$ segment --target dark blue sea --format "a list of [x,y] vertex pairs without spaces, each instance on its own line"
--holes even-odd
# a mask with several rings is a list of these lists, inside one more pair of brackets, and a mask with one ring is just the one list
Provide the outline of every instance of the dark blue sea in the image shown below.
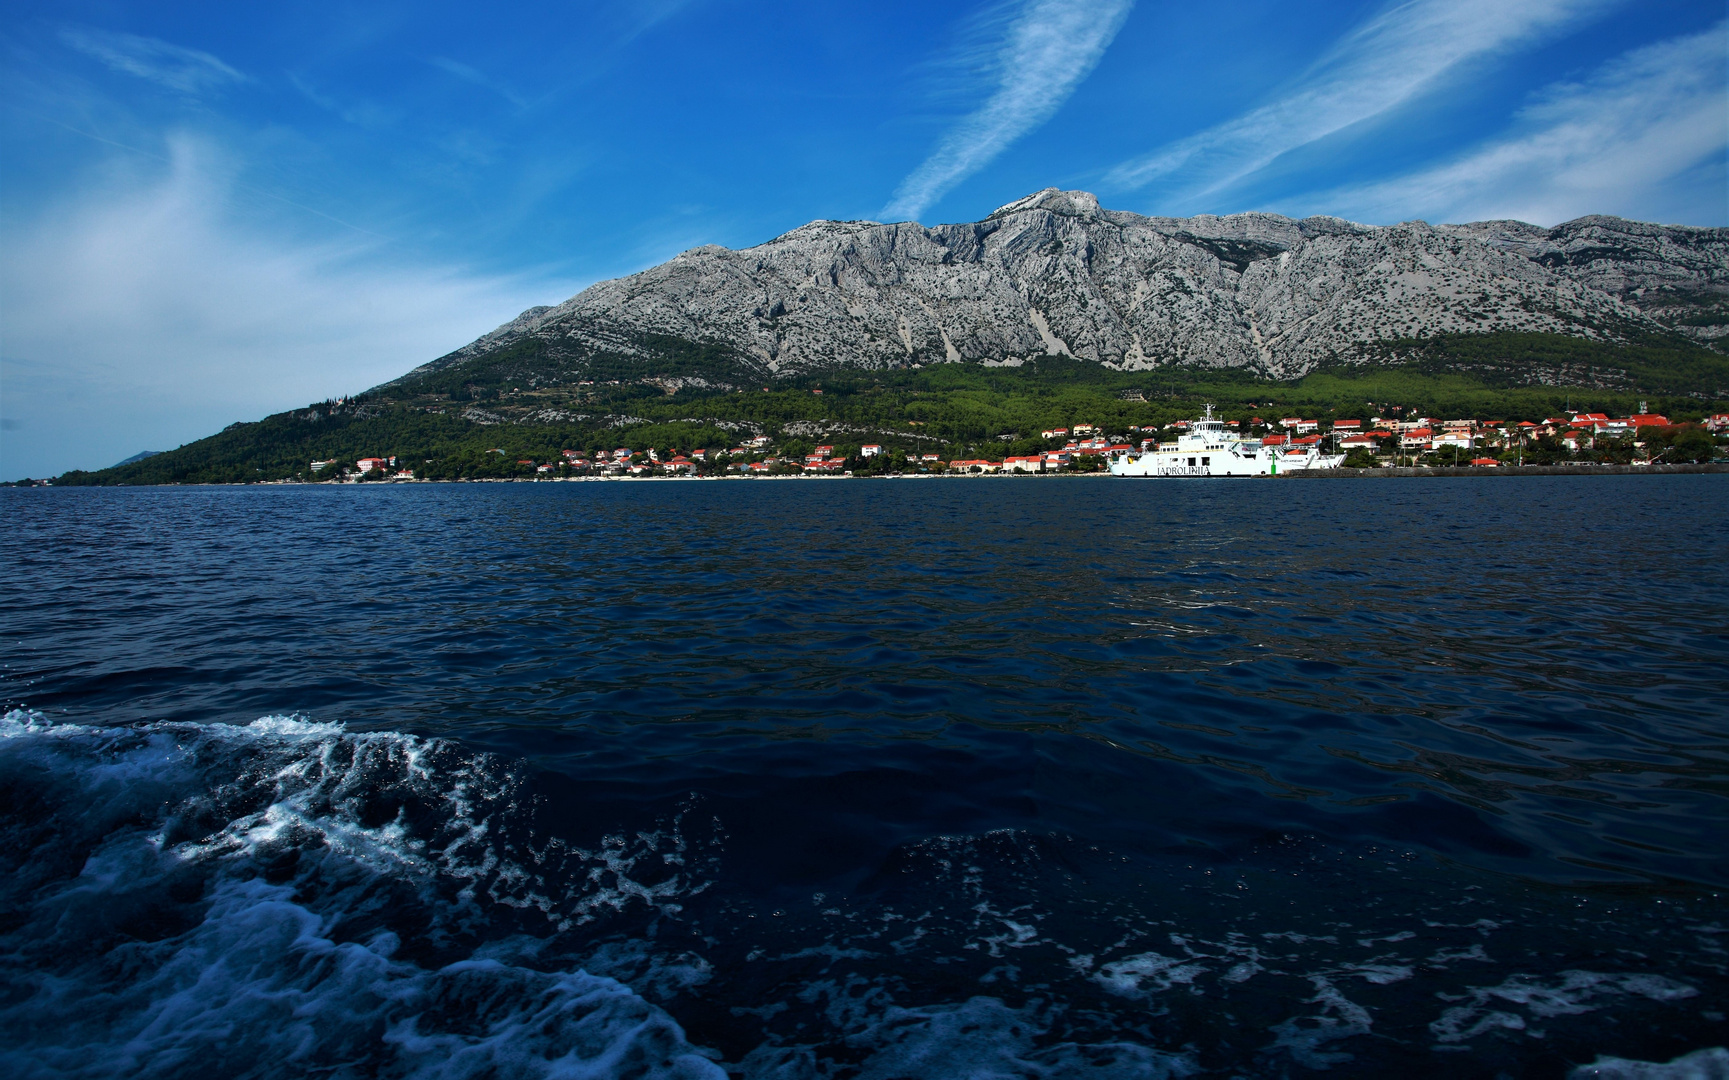
[[8,1077],[567,1077],[928,1078],[1729,1076],[1729,477],[1660,477],[1214,482],[1094,479],[577,483],[0,491],[0,697],[0,1067]]

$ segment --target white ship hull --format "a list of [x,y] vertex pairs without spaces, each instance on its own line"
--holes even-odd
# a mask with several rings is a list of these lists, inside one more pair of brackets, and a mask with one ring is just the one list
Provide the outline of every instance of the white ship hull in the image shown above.
[[1154,477],[1245,477],[1274,475],[1299,469],[1336,468],[1343,462],[1343,455],[1329,455],[1317,453],[1277,454],[1270,451],[1258,451],[1249,455],[1217,450],[1205,455],[1173,454],[1150,451],[1139,455],[1126,455],[1113,461],[1110,468],[1112,475]]
[[1214,419],[1210,405],[1204,417],[1174,443],[1167,443],[1138,454],[1128,454],[1112,459],[1110,473],[1120,476],[1200,478],[1205,477],[1246,477],[1274,475],[1299,469],[1324,469],[1339,467],[1344,455],[1327,455],[1316,445],[1297,450],[1262,446],[1258,440],[1244,440],[1228,430],[1223,423]]

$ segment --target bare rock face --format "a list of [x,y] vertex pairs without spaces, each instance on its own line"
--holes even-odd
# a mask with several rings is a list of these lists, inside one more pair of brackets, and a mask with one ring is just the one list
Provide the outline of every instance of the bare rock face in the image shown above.
[[1724,263],[1729,230],[1649,224],[1593,214],[1546,230],[1515,221],[1494,221],[1442,228],[1516,253],[1564,277],[1621,300],[1659,322],[1701,342],[1714,342],[1729,334],[1729,267]]
[[601,352],[651,361],[654,340],[718,343],[766,373],[963,361],[1016,365],[1037,354],[1064,354],[1131,371],[1175,364],[1246,368],[1274,377],[1294,378],[1362,343],[1443,332],[1542,331],[1608,340],[1674,327],[1706,340],[1722,330],[1699,312],[1721,312],[1729,298],[1729,230],[1651,225],[1607,217],[1587,217],[1550,229],[1506,221],[1434,226],[1419,221],[1374,228],[1324,216],[1299,220],[1259,213],[1174,219],[1103,210],[1091,194],[1047,189],[1005,206],[981,222],[927,227],[912,223],[817,221],[748,250],[699,247],[640,274],[596,284],[556,307],[533,309],[476,342],[410,374],[435,372],[532,338],[573,361]]

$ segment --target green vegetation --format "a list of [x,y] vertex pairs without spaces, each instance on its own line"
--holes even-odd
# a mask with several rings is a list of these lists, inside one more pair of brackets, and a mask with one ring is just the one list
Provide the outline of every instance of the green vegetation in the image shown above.
[[1643,335],[1628,344],[1609,344],[1589,339],[1544,333],[1503,332],[1490,334],[1448,334],[1422,339],[1404,339],[1360,345],[1356,360],[1372,360],[1382,367],[1390,363],[1424,375],[1466,375],[1487,387],[1501,389],[1539,385],[1574,386],[1595,389],[1641,390],[1649,394],[1701,395],[1718,399],[1729,397],[1729,358],[1677,336]]
[[[170,452],[97,472],[68,472],[58,484],[236,483],[287,479],[328,480],[364,456],[394,457],[421,478],[527,477],[565,451],[727,449],[758,433],[772,437],[775,454],[797,460],[821,442],[866,468],[855,456],[862,443],[881,443],[888,453],[868,468],[898,467],[909,453],[995,458],[1047,449],[1041,430],[1093,422],[1112,434],[1192,417],[1208,402],[1230,421],[1300,415],[1325,422],[1402,409],[1404,414],[1538,421],[1569,408],[1627,415],[1643,400],[1675,420],[1696,418],[1729,402],[1729,360],[1675,338],[1614,346],[1552,334],[1459,335],[1365,346],[1358,363],[1335,363],[1293,382],[1275,382],[1237,371],[1176,368],[1122,374],[1088,362],[1050,355],[1015,369],[961,363],[872,371],[846,368],[773,381],[718,345],[654,339],[655,362],[596,352],[577,359],[538,339],[523,339],[500,350],[342,402],[326,402],[230,428]],[[1702,452],[1690,443],[1666,459]],[[318,472],[309,463],[332,459],[336,465]],[[1544,385],[1565,376],[1571,384]]]
[[1653,456],[1667,464],[1700,463],[1711,461],[1717,449],[1715,439],[1704,429],[1692,424],[1664,429],[1641,429],[1640,438],[1650,444]]

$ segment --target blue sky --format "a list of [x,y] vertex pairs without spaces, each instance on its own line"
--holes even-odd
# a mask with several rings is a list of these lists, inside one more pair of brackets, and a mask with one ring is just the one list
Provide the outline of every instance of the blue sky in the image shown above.
[[1093,190],[1107,206],[1150,213],[1327,213],[1376,223],[1516,217],[1546,225],[1591,212],[1701,225],[1729,225],[1726,9],[1720,0],[1481,0],[1335,3],[1024,0],[1002,3],[751,3],[705,0],[539,4],[6,2],[0,20],[0,476],[104,466],[141,449],[168,449],[231,423],[372,385],[461,344],[519,312],[707,242],[747,247],[818,217],[966,221],[1046,185]]

